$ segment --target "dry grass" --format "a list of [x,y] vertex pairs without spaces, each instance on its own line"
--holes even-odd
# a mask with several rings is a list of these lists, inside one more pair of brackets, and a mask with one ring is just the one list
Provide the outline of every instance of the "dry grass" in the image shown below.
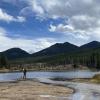
[[[0,100],[52,100],[50,97],[41,97],[41,95],[44,96],[42,95],[47,96],[49,95],[54,96],[60,96],[64,97],[62,96],[67,96],[73,93],[73,90],[65,87],[58,86],[46,85],[38,82],[30,81],[21,81],[17,83],[0,83]],[[56,97],[55,99],[52,99],[54,100],[58,100],[57,99]]]

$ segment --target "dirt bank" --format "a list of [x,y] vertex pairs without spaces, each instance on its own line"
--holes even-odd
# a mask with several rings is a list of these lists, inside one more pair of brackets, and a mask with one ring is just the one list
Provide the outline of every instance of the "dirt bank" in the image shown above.
[[57,98],[63,97],[67,97],[64,100],[68,97],[66,96],[68,96],[73,93],[73,90],[65,87],[59,86],[54,86],[40,83],[36,81],[32,80],[23,80],[16,82],[0,83],[0,100],[62,100]]

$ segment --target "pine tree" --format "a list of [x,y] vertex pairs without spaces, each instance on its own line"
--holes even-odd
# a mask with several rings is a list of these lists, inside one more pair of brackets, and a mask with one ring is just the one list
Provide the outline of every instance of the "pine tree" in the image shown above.
[[0,57],[0,64],[2,68],[5,67],[7,67],[7,57],[3,54],[1,54]]

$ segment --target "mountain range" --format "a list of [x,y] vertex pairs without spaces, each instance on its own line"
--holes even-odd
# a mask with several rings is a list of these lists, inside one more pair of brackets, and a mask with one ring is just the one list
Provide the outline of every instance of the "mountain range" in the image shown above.
[[89,51],[90,50],[99,49],[100,47],[100,42],[96,41],[92,41],[92,42],[85,44],[81,46],[80,47],[72,44],[68,42],[62,43],[57,43],[47,48],[35,53],[31,54],[30,54],[27,52],[19,48],[12,48],[2,52],[0,53],[3,54],[9,59],[14,59],[23,58],[32,57],[36,57],[51,56],[63,54],[67,54],[79,52],[86,52],[88,50]]

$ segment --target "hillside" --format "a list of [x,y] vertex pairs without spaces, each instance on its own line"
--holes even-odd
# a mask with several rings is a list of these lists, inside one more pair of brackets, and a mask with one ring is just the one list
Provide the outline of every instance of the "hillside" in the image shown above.
[[96,41],[92,41],[92,42],[85,44],[81,46],[80,45],[80,49],[84,50],[89,49],[93,49],[100,48],[100,42]]
[[5,51],[4,51],[0,53],[4,55],[9,59],[16,59],[20,58],[29,57],[30,55],[30,54],[23,50],[19,48],[13,48],[9,49]]
[[57,43],[53,45],[48,48],[42,50],[31,55],[34,57],[41,56],[48,56],[60,54],[67,53],[69,53],[77,50],[79,47],[67,42],[63,43]]
[[47,48],[33,54],[29,54],[25,51],[21,49],[17,48],[13,48],[5,51],[3,53],[10,61],[11,63],[15,63],[19,64],[23,63],[24,64],[28,64],[45,63],[46,65],[50,64],[48,65],[59,65],[72,64],[83,65],[91,67],[100,68],[100,42],[94,41],[91,42],[86,44],[85,44],[79,47],[74,45],[67,42],[63,43],[57,43]]

